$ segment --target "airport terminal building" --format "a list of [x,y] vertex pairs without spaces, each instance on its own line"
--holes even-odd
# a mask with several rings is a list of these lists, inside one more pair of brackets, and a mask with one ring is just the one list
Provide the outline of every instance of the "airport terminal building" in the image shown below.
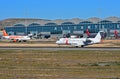
[[86,20],[83,20],[78,18],[63,20],[43,20],[45,21],[41,20],[33,21],[26,20],[22,22],[19,22],[15,24],[12,26],[5,26],[5,28],[4,28],[7,32],[8,34],[13,35],[20,35],[33,34],[37,35],[38,34],[48,34],[54,36],[62,36],[62,35],[70,33],[71,34],[84,34],[87,28],[88,30],[89,28],[89,32],[92,33],[96,33],[101,30],[105,32],[106,33],[108,37],[114,36],[114,30],[117,30],[119,34],[120,32],[120,18],[116,17],[109,17],[105,19],[95,18],[90,18]]

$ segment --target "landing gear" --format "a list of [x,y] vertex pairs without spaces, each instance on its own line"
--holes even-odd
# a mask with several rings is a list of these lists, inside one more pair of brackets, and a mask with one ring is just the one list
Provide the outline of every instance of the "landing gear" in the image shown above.
[[78,48],[78,46],[74,46],[77,48]]
[[27,40],[23,40],[23,42],[27,42]]
[[81,47],[84,47],[84,45],[81,45]]
[[18,42],[22,42],[20,39]]

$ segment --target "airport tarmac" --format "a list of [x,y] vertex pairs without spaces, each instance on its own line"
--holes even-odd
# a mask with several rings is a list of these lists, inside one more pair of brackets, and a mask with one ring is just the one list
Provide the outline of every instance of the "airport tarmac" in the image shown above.
[[[55,41],[51,40],[53,41],[49,40],[42,40],[44,39],[37,41],[39,40],[33,40],[35,41],[32,40],[25,43],[23,42],[18,43],[20,42],[16,43],[8,41],[4,41],[2,42],[1,40],[0,45],[2,47],[8,47],[6,46],[13,47],[47,47],[45,46],[52,47],[59,47],[59,45],[55,44]],[[100,44],[96,44],[85,46],[86,47],[120,47],[120,40],[119,39],[117,40],[105,40],[101,41],[101,43]],[[60,47],[73,47],[75,46],[67,45],[60,45]]]
[[53,51],[62,50],[111,50],[109,51],[116,50],[120,50],[120,48],[118,47],[87,47],[81,48],[67,47],[0,47],[0,50],[55,50]]

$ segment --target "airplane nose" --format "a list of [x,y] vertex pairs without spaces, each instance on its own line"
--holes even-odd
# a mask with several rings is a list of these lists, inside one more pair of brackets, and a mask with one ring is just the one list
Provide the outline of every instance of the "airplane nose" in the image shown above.
[[56,41],[56,44],[58,44],[58,41]]
[[59,44],[59,41],[56,41],[56,44]]

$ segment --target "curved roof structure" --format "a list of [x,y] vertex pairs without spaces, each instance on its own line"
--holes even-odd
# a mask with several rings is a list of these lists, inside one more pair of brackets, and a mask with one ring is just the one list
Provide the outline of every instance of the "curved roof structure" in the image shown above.
[[87,21],[83,21],[78,24],[92,24],[94,22]]
[[55,26],[58,24],[54,23],[50,22],[52,23],[47,23],[44,25]]
[[15,24],[14,27],[25,27],[25,25],[23,24]]
[[112,23],[112,21],[106,20],[102,20],[99,22],[98,23],[106,24],[104,23]]
[[65,22],[60,25],[71,25],[75,23],[72,22]]
[[27,25],[29,26],[40,26],[40,24],[36,23],[32,23],[32,24]]

